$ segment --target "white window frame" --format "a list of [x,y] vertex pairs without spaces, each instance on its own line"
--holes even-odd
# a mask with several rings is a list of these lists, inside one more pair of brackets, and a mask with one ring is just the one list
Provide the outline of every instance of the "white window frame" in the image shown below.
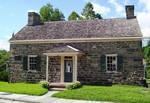
[[[117,66],[118,60],[117,56],[119,55],[116,54],[108,54],[104,55],[106,56],[106,71],[109,72],[117,72]],[[112,71],[108,70],[107,67],[107,57],[112,57],[110,56],[114,57],[115,55],[116,59],[116,70]]]
[[28,55],[28,70],[31,71],[37,71],[35,70],[30,69],[30,58],[33,57],[37,57],[37,55]]

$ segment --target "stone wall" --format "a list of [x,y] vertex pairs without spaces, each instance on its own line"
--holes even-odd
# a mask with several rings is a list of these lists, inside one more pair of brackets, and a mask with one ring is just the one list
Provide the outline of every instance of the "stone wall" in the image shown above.
[[[101,42],[73,43],[68,43],[48,44],[11,44],[10,47],[12,55],[12,59],[14,55],[40,55],[41,57],[41,71],[37,73],[34,73],[34,78],[30,78],[30,80],[26,79],[30,76],[25,73],[27,72],[22,69],[22,62],[17,63],[12,60],[12,62],[10,68],[10,73],[11,75],[10,80],[15,82],[22,81],[32,81],[32,79],[36,79],[36,81],[39,81],[45,79],[46,65],[46,56],[43,55],[46,51],[54,48],[55,47],[69,45],[80,50],[85,54],[83,55],[78,57],[78,77],[77,79],[83,83],[87,83],[85,84],[91,83],[95,84],[96,83],[103,83],[107,81],[111,81],[114,83],[135,84],[141,85],[141,80],[143,80],[144,76],[144,68],[142,62],[143,57],[142,52],[142,42],[140,41],[124,41],[120,42]],[[106,54],[117,54],[122,56],[123,58],[123,69],[122,71],[109,73],[105,71],[101,71],[101,55],[105,55]],[[48,58],[50,59],[50,63],[48,64],[53,64],[56,66],[49,66],[50,72],[54,70],[54,74],[49,74],[49,78],[51,78],[52,79],[48,81],[57,82],[61,81],[60,80],[60,57],[56,57],[56,58],[52,57],[52,58]],[[51,59],[52,59],[53,62],[51,62]]]
[[58,57],[49,57],[49,75],[48,79],[49,77],[49,82],[60,82],[60,81],[61,77],[60,79],[61,75],[61,67],[60,69],[61,65],[61,60],[60,56],[56,56]]

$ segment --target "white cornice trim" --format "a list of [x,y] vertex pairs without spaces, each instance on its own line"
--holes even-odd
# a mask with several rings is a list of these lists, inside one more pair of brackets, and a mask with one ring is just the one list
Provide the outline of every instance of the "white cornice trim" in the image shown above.
[[43,53],[44,55],[51,56],[72,56],[82,54],[84,53],[76,52],[65,52],[63,53]]
[[69,39],[71,38],[67,39],[43,39],[29,40],[11,40],[9,41],[11,45],[12,44],[32,44],[47,43],[71,43],[86,42],[103,42],[118,41],[135,41],[142,40],[143,37],[110,37],[112,38],[108,37],[110,38],[73,38]]

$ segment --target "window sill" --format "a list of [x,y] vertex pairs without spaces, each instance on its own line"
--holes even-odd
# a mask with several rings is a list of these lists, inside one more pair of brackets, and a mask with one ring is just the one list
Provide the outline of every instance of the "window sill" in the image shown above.
[[118,71],[106,71],[106,73],[118,73]]
[[28,70],[28,72],[37,72],[37,70]]

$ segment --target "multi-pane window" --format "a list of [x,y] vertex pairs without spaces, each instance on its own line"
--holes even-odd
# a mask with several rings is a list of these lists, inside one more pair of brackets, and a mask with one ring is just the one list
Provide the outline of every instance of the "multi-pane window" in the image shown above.
[[35,55],[29,55],[28,58],[28,69],[31,70],[36,70],[37,66],[37,56]]
[[23,58],[19,55],[15,56],[14,55],[14,60],[17,61],[21,61],[22,59]]
[[117,55],[115,54],[108,54],[110,55],[106,55],[106,65],[107,71],[117,71]]

